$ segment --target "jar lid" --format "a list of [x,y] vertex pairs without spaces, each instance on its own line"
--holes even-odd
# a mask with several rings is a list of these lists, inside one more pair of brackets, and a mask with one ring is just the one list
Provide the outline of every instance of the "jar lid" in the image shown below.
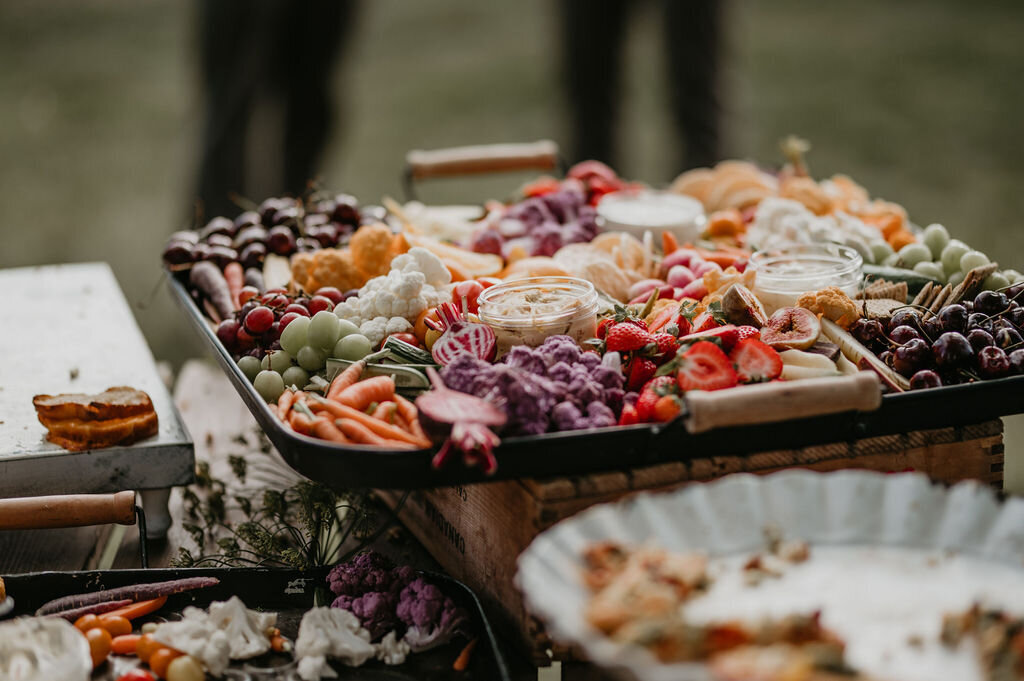
[[749,267],[756,271],[756,284],[758,288],[788,291],[804,290],[831,285],[842,285],[860,280],[863,261],[862,257],[854,248],[832,243],[799,244],[794,242],[771,250],[760,251],[750,256]]
[[579,315],[593,314],[596,310],[598,296],[595,288],[591,282],[578,278],[553,276],[517,279],[487,288],[480,295],[478,299],[480,320],[487,323],[500,325],[545,324],[574,318]]

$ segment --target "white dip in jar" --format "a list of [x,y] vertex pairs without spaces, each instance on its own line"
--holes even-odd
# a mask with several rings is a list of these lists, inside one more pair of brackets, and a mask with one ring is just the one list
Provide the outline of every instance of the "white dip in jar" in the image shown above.
[[789,244],[775,249],[757,252],[750,259],[749,265],[756,273],[754,292],[761,301],[769,315],[780,308],[795,306],[800,296],[804,293],[832,286],[838,287],[853,299],[861,286],[863,258],[854,248],[830,243],[811,244]]
[[693,241],[701,237],[706,221],[703,205],[698,200],[688,196],[647,190],[624,190],[607,194],[601,198],[596,208],[603,230],[608,231],[623,231],[641,239],[645,231],[651,231],[658,235],[663,231],[671,231],[681,243]]
[[598,299],[594,285],[585,280],[569,277],[532,277],[512,281],[487,288],[478,298],[480,320],[492,328],[496,336],[498,357],[504,356],[514,345],[540,346],[550,335],[568,335],[578,343],[596,336]]

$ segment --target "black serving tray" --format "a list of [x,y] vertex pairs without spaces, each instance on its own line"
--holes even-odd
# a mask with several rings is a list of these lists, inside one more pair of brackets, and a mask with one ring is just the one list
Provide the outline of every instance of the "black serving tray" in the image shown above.
[[[302,615],[314,605],[315,594],[320,591],[320,604],[328,604],[332,596],[326,588],[327,567],[304,571],[292,569],[264,568],[191,568],[187,569],[116,570],[68,572],[42,572],[4,577],[8,595],[14,600],[14,610],[7,616],[30,615],[45,602],[64,595],[129,585],[198,576],[211,576],[220,579],[219,585],[169,597],[166,605],[151,617],[158,620],[191,605],[200,607],[238,595],[249,608],[278,612],[278,626],[285,637],[294,642]],[[467,669],[461,673],[452,670],[452,664],[467,641],[462,639],[429,651],[410,655],[402,665],[388,666],[373,660],[356,669],[333,663],[341,680],[378,681],[465,681],[481,679],[508,681],[510,676],[491,626],[475,595],[462,583],[440,574],[424,571],[425,576],[438,585],[471,615],[471,627],[478,639]],[[234,662],[232,668],[281,670],[252,673],[252,679],[289,678],[286,673],[290,656],[272,653],[243,663]],[[93,672],[93,681],[112,681],[139,663],[134,657],[111,656],[110,660]]]
[[363,487],[415,489],[508,479],[588,474],[711,456],[735,455],[824,444],[926,429],[965,425],[1024,411],[1024,375],[883,396],[882,406],[874,412],[849,412],[764,424],[731,427],[697,434],[687,432],[680,419],[668,424],[647,424],[504,438],[495,452],[498,462],[497,472],[489,477],[454,460],[441,471],[431,468],[432,451],[387,450],[354,445],[342,446],[295,433],[276,418],[217,338],[213,329],[182,283],[169,274],[171,292],[260,425],[287,463],[305,476],[339,489]]

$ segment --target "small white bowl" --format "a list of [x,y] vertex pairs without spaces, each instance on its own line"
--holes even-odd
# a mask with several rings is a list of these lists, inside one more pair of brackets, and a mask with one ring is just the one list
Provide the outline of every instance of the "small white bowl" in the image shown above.
[[646,190],[626,190],[610,193],[601,198],[597,206],[597,212],[602,229],[606,231],[623,231],[641,239],[645,231],[652,231],[656,237],[663,231],[671,231],[680,242],[693,241],[701,237],[706,221],[703,205],[696,199],[683,195]]

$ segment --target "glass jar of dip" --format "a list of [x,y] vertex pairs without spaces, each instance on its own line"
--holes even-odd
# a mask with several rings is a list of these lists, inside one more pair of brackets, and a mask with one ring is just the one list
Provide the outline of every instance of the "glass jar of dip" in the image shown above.
[[754,292],[762,302],[767,313],[771,314],[779,308],[795,306],[801,294],[831,286],[838,287],[853,299],[861,286],[863,258],[854,248],[830,243],[810,244],[790,244],[774,249],[756,252],[750,259],[749,265],[756,273]]
[[504,356],[514,345],[540,346],[550,335],[568,335],[578,343],[596,336],[598,299],[595,287],[586,280],[568,277],[532,277],[512,281],[487,288],[478,298],[480,320],[492,328],[496,336],[498,357]]
[[603,195],[596,208],[603,231],[623,231],[641,240],[645,232],[650,231],[659,238],[662,231],[671,231],[682,244],[699,238],[705,227],[706,219],[703,206],[698,200],[688,196],[647,190],[623,190]]

